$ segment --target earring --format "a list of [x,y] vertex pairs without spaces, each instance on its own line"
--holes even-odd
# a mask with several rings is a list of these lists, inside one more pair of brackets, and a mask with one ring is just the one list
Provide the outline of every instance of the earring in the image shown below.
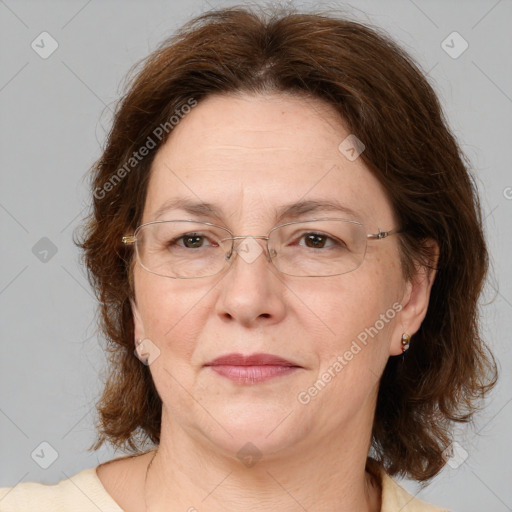
[[402,349],[402,353],[409,349],[409,348],[411,337],[408,333],[403,333],[401,339]]

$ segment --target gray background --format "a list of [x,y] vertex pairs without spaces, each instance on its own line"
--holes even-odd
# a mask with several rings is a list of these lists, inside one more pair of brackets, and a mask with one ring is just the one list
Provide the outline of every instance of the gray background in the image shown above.
[[[83,176],[98,156],[110,123],[112,105],[119,96],[121,82],[128,69],[189,18],[205,10],[235,4],[218,1],[26,1],[0,0],[0,207],[1,237],[0,296],[2,355],[0,359],[0,487],[30,480],[51,483],[121,454],[106,448],[92,454],[86,451],[94,439],[94,404],[103,379],[104,359],[95,327],[95,302],[79,262],[79,255],[71,236],[86,211],[89,199]],[[441,97],[449,122],[473,164],[481,193],[495,276],[485,291],[482,321],[486,335],[502,368],[501,381],[473,428],[463,431],[451,463],[419,496],[459,512],[512,511],[511,444],[512,404],[510,331],[512,327],[512,268],[510,264],[512,203],[512,177],[509,154],[512,138],[512,71],[510,52],[512,45],[512,4],[511,0],[437,1],[405,0],[386,1],[368,0],[344,4],[335,2],[315,4],[321,7],[342,9],[348,16],[382,26],[418,60]],[[56,51],[44,60],[30,45],[45,30],[59,43]],[[456,59],[444,50],[459,53],[464,42],[456,36],[441,43],[456,30],[470,46]],[[420,487],[412,482],[402,484],[416,494]],[[52,461],[53,448],[58,458],[46,469],[39,467]],[[309,9],[312,3],[294,2]]]

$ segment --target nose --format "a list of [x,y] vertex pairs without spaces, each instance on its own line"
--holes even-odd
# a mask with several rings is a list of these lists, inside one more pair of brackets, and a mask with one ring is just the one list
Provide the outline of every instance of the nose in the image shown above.
[[275,255],[275,250],[269,247],[269,236],[237,236],[229,239],[229,240],[233,240],[233,246],[232,251],[227,254],[225,259],[235,259],[232,255],[235,253],[240,255],[245,262],[252,263],[261,253],[265,254],[267,261],[271,262],[271,259],[270,255]]
[[237,237],[234,241],[234,253],[230,255],[234,260],[220,282],[221,291],[216,306],[217,314],[227,321],[236,321],[247,327],[277,323],[283,318],[285,311],[284,292],[286,288],[278,272],[273,265],[267,251],[266,237]]

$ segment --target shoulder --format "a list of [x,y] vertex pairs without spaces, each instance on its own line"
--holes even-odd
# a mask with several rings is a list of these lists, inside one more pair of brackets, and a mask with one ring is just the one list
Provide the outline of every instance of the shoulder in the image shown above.
[[104,512],[123,512],[121,509],[106,491],[98,477],[95,468],[91,468],[78,473],[53,485],[49,485],[33,482],[23,482],[13,487],[0,488],[0,512],[67,512],[71,510],[75,512],[96,512],[100,509]]
[[381,496],[381,512],[394,512],[399,510],[402,512],[449,512],[447,509],[441,508],[425,502],[411,495],[390,477],[382,466],[368,458],[367,469],[376,476],[380,483],[382,491]]

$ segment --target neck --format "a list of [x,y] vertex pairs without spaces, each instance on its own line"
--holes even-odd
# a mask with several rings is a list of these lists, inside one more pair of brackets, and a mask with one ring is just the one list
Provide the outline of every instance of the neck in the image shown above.
[[161,510],[198,512],[204,510],[224,512],[231,510],[249,510],[257,512],[311,510],[318,510],[342,512],[372,512],[380,510],[380,487],[365,469],[370,433],[363,439],[360,432],[335,438],[327,436],[318,440],[313,446],[295,446],[284,454],[280,452],[271,456],[264,456],[258,461],[250,456],[241,460],[219,450],[213,450],[210,442],[198,436],[191,435],[163,417],[162,421],[161,442],[148,470],[145,491],[147,512],[157,512]]

